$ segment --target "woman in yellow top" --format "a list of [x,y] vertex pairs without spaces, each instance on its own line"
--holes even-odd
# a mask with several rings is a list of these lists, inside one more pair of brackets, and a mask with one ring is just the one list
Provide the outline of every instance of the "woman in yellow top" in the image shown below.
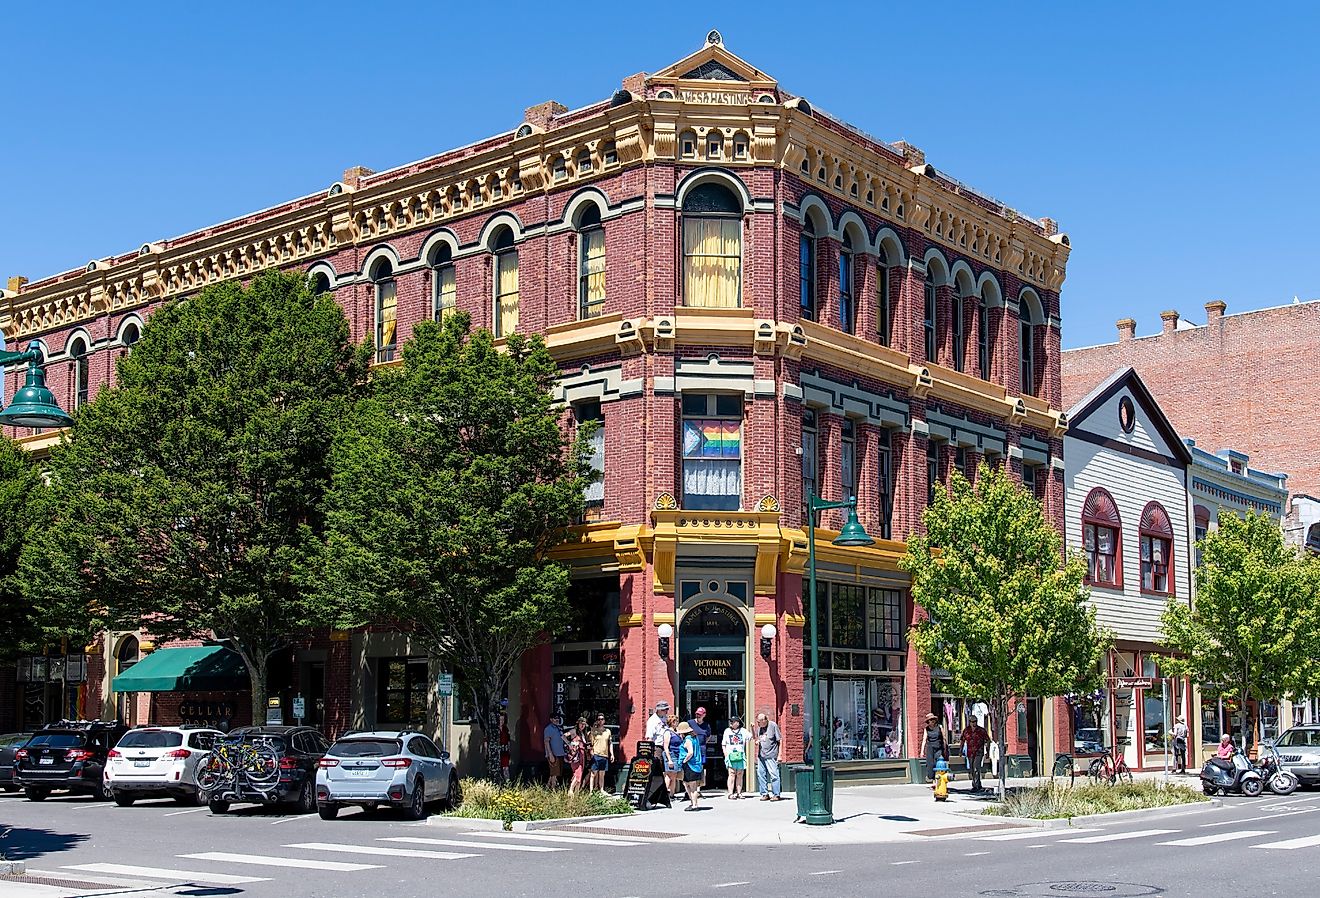
[[605,795],[605,779],[613,754],[613,734],[605,725],[605,719],[604,715],[598,715],[590,732],[590,742],[592,755],[591,776],[589,788],[596,789]]

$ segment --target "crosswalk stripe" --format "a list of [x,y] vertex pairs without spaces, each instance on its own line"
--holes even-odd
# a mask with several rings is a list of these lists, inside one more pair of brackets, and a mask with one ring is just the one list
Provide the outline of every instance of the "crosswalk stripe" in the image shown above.
[[1273,849],[1290,850],[1320,845],[1320,835],[1310,836],[1255,845],[1249,847],[1260,849]]
[[1179,832],[1175,829],[1152,829],[1144,830],[1119,832],[1096,836],[1089,836],[1078,838],[1063,839],[1058,841],[1071,843],[1090,844],[1150,837]]
[[380,869],[380,865],[327,861],[252,855],[224,852],[204,852],[178,856],[183,858],[257,865],[343,872],[353,872],[374,869]]
[[365,854],[387,856],[423,858],[449,860],[476,857],[476,854],[418,849],[392,848],[377,846],[364,846],[344,844],[312,842],[290,844],[283,847],[306,850],[331,851],[352,854]]
[[589,836],[581,836],[522,832],[486,831],[461,832],[462,837],[476,837],[506,839],[520,839],[568,844],[576,844],[611,847],[623,847],[642,846],[649,843],[641,841],[629,841],[617,839],[597,838]]
[[182,882],[203,882],[221,885],[234,885],[270,881],[268,878],[242,876],[230,874],[211,873],[109,863],[91,863],[79,865],[65,865],[62,869],[95,873],[118,874],[137,876],[152,879],[176,880]]
[[1079,828],[1064,830],[1046,830],[1036,829],[1029,832],[1019,832],[977,837],[981,841],[1006,841],[1030,839],[1046,839],[1063,834],[1073,835],[1097,831],[1093,828]]
[[557,852],[571,850],[565,848],[536,845],[521,845],[477,842],[451,839],[442,839],[415,837],[392,837],[379,839],[376,841],[394,842],[412,844],[472,848],[487,850],[496,850],[534,852]]
[[1162,842],[1157,844],[1168,846],[1190,847],[1244,839],[1273,834],[1275,831],[1242,830],[1238,831],[1221,832],[1211,835]]

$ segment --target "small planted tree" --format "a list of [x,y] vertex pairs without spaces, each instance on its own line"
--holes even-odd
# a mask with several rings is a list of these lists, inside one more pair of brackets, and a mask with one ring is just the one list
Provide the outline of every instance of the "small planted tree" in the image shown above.
[[582,513],[589,460],[583,435],[575,442],[567,435],[550,391],[559,371],[541,339],[511,335],[501,349],[487,330],[470,331],[467,313],[458,313],[439,324],[421,323],[403,349],[402,365],[374,376],[371,397],[359,402],[335,446],[332,461],[335,470],[320,580],[328,602],[337,605],[344,627],[385,622],[407,629],[433,660],[455,672],[475,703],[486,738],[486,765],[492,780],[499,775],[499,718],[503,691],[519,658],[567,620],[568,570],[545,555]]
[[[926,532],[912,537],[900,566],[911,575],[913,601],[926,613],[909,634],[924,665],[948,671],[955,691],[987,700],[991,707],[997,742],[1005,746],[1008,703],[1015,697],[1058,695],[1097,688],[1101,677],[1100,664],[1110,640],[1098,627],[1084,587],[1085,563],[1077,556],[1063,556],[1061,537],[1045,518],[1039,501],[1005,474],[982,464],[974,487],[958,472],[953,472],[951,491],[937,485],[934,502],[922,513]],[[1000,790],[1006,783],[1006,764],[1000,763]]]
[[1314,695],[1320,688],[1320,563],[1313,557],[1300,554],[1286,544],[1278,523],[1263,513],[1250,512],[1244,519],[1228,513],[1220,517],[1217,528],[1200,543],[1202,564],[1196,571],[1197,590],[1193,606],[1171,599],[1163,615],[1164,636],[1172,654],[1159,660],[1164,670],[1171,675],[1192,677],[1213,694],[1239,698],[1241,750],[1248,751],[1256,724],[1249,703],[1295,695]]

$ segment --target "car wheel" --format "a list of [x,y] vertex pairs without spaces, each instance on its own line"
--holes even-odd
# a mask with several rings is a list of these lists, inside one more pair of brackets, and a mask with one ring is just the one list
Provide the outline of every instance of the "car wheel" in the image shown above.
[[405,809],[405,818],[414,821],[423,819],[426,815],[425,792],[425,784],[423,778],[419,776],[414,783],[411,800]]
[[339,805],[332,803],[322,803],[317,806],[318,813],[321,819],[326,820],[334,820],[338,815],[340,809]]
[[50,795],[49,790],[29,787],[24,790],[25,797],[30,801],[43,801]]
[[94,785],[90,793],[91,797],[95,800],[100,801],[111,799],[111,793],[103,781],[97,781]]
[[112,795],[115,804],[120,807],[129,807],[133,805],[137,798],[133,795],[119,792],[113,792]]
[[451,774],[448,785],[445,803],[448,810],[455,810],[462,804],[462,790],[459,778],[455,775]]
[[222,800],[213,799],[208,802],[208,807],[212,814],[221,815],[226,814],[230,807],[230,802]]
[[296,810],[300,813],[309,814],[317,809],[317,804],[314,785],[311,779],[309,778],[304,781],[302,788],[299,793],[295,804]]

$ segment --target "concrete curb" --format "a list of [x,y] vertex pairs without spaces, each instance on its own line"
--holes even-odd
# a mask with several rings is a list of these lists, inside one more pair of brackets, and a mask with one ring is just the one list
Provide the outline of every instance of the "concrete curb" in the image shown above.
[[[635,816],[631,814],[617,814],[525,821],[513,821],[512,832],[523,832],[624,818],[631,818]],[[503,821],[495,819],[479,818],[449,817],[435,815],[427,818],[427,824],[463,828],[482,831],[504,831]]]
[[0,861],[0,875],[23,875],[26,871],[25,861]]

